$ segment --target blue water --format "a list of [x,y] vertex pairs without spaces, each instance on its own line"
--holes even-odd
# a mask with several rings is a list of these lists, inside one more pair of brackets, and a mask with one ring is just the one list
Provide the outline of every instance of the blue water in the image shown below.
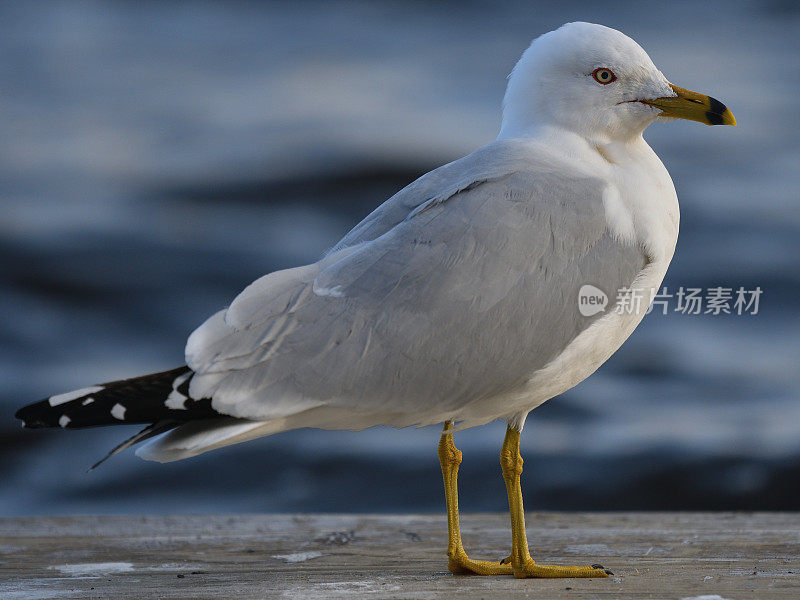
[[[637,39],[673,83],[717,96],[732,108],[740,124],[734,129],[684,122],[653,125],[646,136],[671,171],[682,204],[681,238],[665,286],[762,288],[758,315],[650,315],[619,352],[589,380],[531,414],[523,436],[526,496],[530,508],[796,508],[800,475],[800,320],[795,302],[800,295],[800,146],[797,99],[800,94],[800,12],[793,3],[710,1],[685,10],[663,2],[561,4],[556,8],[514,0],[506,3],[124,3],[7,3],[0,5],[0,447],[0,515],[34,514],[277,511],[441,511],[435,429],[350,432],[293,431],[166,466],[142,462],[128,452],[87,475],[84,469],[135,428],[109,428],[87,431],[22,431],[11,415],[17,406],[61,391],[180,365],[184,341],[191,330],[262,273],[312,261],[379,203],[422,172],[467,153],[496,136],[505,77],[532,37],[570,20],[589,20],[615,26]],[[466,510],[502,510],[505,496],[496,457],[504,426],[498,423],[458,435],[464,454],[462,503]]]

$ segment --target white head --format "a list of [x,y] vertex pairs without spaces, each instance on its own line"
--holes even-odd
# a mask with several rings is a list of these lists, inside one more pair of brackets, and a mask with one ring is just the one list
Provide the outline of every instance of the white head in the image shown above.
[[[707,117],[697,118],[665,109],[662,103],[644,103],[649,100],[669,100],[674,104],[681,92],[693,93],[672,86],[637,43],[619,31],[597,24],[574,22],[538,37],[524,53],[510,75],[503,105],[503,118],[500,136],[505,138],[529,135],[542,125],[552,125],[572,131],[596,143],[623,141],[637,136],[661,114],[709,122]],[[698,98],[715,102],[725,109],[724,105],[697,93]],[[706,111],[715,105],[705,104]]]

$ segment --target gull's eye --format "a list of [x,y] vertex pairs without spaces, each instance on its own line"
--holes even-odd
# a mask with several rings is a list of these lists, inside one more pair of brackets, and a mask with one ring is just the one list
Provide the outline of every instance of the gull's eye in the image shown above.
[[593,78],[599,83],[603,85],[606,85],[611,83],[617,79],[615,74],[610,69],[604,68],[596,68],[592,73]]

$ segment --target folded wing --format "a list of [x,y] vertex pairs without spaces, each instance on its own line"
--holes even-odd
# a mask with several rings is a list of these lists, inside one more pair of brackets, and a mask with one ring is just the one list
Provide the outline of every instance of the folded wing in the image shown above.
[[586,318],[577,311],[578,289],[588,283],[612,293],[631,284],[647,261],[641,249],[610,234],[605,225],[602,182],[577,174],[570,179],[541,157],[527,155],[511,143],[499,142],[432,172],[398,193],[358,225],[318,263],[267,275],[246,288],[227,310],[216,314],[192,335],[187,345],[187,363],[195,372],[189,393],[196,398],[212,398],[212,406],[220,413],[253,420],[280,419],[321,409],[364,416],[358,423],[405,425],[433,421],[479,399],[503,393],[523,384],[535,370],[544,366],[601,314]]

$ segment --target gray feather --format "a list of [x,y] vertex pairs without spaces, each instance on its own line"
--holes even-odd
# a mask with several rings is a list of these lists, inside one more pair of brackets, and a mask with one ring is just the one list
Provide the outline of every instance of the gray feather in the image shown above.
[[348,234],[319,263],[266,276],[248,287],[225,312],[216,314],[188,340],[187,363],[197,372],[189,390],[193,397],[213,397],[213,408],[222,413],[250,419],[275,419],[323,406],[376,415],[376,423],[425,422],[424,414],[455,412],[469,403],[514,390],[557,355],[601,314],[586,318],[578,312],[578,289],[592,283],[613,298],[617,289],[629,286],[648,261],[640,247],[617,240],[607,229],[602,198],[604,183],[519,149],[518,142],[497,142],[471,155],[429,173],[388,200]]

